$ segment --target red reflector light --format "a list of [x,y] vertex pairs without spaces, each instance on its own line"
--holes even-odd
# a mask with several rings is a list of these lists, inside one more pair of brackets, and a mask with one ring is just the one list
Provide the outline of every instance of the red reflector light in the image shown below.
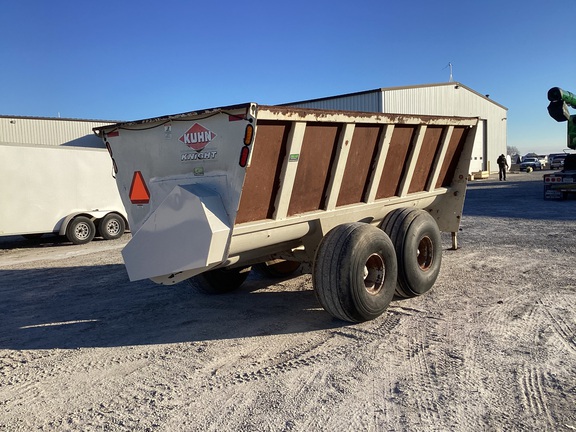
[[243,148],[242,146],[240,157],[239,164],[241,167],[245,167],[247,164],[249,156],[249,151],[250,153],[249,147],[245,146]]
[[150,195],[141,172],[136,170],[133,177],[129,195],[130,199],[133,204],[145,204],[149,203]]

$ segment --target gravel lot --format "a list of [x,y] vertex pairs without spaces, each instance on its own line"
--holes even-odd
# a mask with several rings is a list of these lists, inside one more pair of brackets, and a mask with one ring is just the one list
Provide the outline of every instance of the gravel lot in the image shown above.
[[543,201],[541,173],[509,174],[507,183],[493,178],[470,182],[457,250],[450,250],[450,234],[444,234],[443,268],[434,289],[422,297],[393,301],[387,313],[374,321],[354,325],[335,320],[320,308],[313,293],[309,274],[278,282],[254,273],[240,290],[225,296],[207,296],[194,292],[186,283],[166,288],[148,281],[129,283],[119,252],[130,236],[114,241],[97,241],[77,247],[52,236],[32,242],[12,236],[0,240],[0,431],[15,431],[415,431],[576,431],[576,286],[574,264],[576,253],[576,201]]

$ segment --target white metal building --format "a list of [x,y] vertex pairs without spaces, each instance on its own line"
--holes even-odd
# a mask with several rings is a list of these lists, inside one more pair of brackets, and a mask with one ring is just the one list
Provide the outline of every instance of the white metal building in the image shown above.
[[483,95],[458,82],[449,82],[445,83],[414,86],[383,88],[336,96],[284,104],[289,106],[324,109],[427,115],[440,115],[470,117],[480,117],[480,122],[477,134],[470,166],[470,172],[497,170],[496,160],[500,154],[506,154],[507,108],[494,101],[487,95]]
[[112,121],[106,121],[37,117],[7,116],[0,116],[0,143],[21,144],[52,145],[56,146],[61,145],[84,147],[88,147],[103,148],[103,143],[93,132],[92,128],[116,123]]

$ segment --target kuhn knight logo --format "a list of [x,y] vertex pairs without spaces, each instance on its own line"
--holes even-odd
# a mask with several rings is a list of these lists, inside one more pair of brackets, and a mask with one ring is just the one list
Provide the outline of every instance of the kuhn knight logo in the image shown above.
[[179,139],[183,143],[189,147],[199,152],[205,148],[216,136],[213,132],[201,125],[196,123],[186,131]]

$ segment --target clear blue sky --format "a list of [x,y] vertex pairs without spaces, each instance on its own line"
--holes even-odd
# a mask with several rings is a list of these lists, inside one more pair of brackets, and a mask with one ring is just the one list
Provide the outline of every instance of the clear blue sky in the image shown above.
[[508,146],[515,146],[522,152],[557,152],[566,146],[566,123],[557,123],[548,116],[546,92],[554,85],[576,93],[576,41],[574,35],[576,0],[528,0],[521,2],[501,0],[414,0],[410,1],[368,0],[215,1],[176,0],[169,2],[148,1],[3,0],[0,15],[0,115],[64,117],[111,120],[130,120],[252,101],[264,104],[275,104],[386,87],[437,83],[449,81],[449,61],[453,66],[453,78],[508,108]]

